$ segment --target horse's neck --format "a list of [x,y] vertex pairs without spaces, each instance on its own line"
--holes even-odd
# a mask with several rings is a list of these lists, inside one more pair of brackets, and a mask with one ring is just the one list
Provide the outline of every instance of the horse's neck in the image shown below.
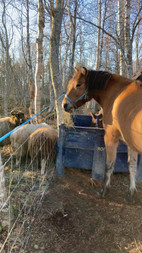
[[[123,77],[119,75],[114,74],[110,75],[104,77],[106,78],[102,87],[102,89],[95,89],[96,87],[96,85],[94,86],[94,91],[90,91],[90,96],[92,95],[93,98],[99,103],[102,108],[105,106],[106,108],[106,104],[112,105],[115,99],[121,92],[126,86],[132,82],[132,79],[130,79]],[[104,72],[105,74],[108,72]],[[97,85],[99,85],[98,82]]]

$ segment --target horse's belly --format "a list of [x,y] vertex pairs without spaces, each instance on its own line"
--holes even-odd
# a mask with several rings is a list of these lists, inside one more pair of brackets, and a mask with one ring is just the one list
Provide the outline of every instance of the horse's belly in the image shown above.
[[115,104],[113,112],[114,122],[116,121],[117,126],[127,144],[133,149],[138,152],[142,154],[142,93],[132,94],[132,96],[126,97],[126,98],[122,100],[120,98],[119,103]]
[[125,129],[125,135],[127,139],[127,141],[130,147],[131,147],[137,151],[137,152],[142,154],[142,111],[140,111],[134,116],[136,117],[130,117],[130,120],[128,117],[129,122],[128,123],[128,128]]
[[130,127],[130,130],[127,130],[126,128],[124,135],[125,133],[125,138],[129,146],[133,149],[139,153],[141,153],[142,155],[142,125],[140,128],[140,124],[139,121],[137,125],[137,122],[133,121]]

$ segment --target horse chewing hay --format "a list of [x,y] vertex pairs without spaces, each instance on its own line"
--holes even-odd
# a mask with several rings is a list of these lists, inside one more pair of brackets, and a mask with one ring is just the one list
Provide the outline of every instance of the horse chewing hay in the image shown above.
[[136,185],[135,181],[137,164],[137,153],[142,154],[142,83],[139,81],[135,81],[131,79],[126,78],[119,75],[113,74],[103,71],[98,71],[88,70],[84,67],[79,70],[76,69],[76,71],[72,78],[69,82],[67,92],[64,98],[62,106],[66,112],[69,112],[71,109],[80,107],[82,105],[93,98],[98,102],[103,109],[103,120],[105,132],[104,138],[106,150],[107,158],[106,163],[105,176],[102,194],[104,196],[106,191],[110,184],[110,179],[114,168],[114,164],[116,159],[117,149],[119,142],[120,138],[125,141],[129,148],[129,160],[130,182],[130,192],[132,196],[136,191]]

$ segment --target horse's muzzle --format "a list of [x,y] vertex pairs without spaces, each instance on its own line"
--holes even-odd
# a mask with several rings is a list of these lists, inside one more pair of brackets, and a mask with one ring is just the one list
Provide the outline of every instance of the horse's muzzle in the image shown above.
[[66,103],[63,104],[63,109],[66,111],[68,111],[68,104]]
[[71,111],[72,107],[73,106],[69,103],[63,103],[62,106],[63,109],[67,112]]

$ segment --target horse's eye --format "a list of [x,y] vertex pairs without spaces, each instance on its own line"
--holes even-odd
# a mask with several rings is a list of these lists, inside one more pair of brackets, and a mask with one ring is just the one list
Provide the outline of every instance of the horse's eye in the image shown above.
[[82,85],[78,83],[76,86],[78,88]]

